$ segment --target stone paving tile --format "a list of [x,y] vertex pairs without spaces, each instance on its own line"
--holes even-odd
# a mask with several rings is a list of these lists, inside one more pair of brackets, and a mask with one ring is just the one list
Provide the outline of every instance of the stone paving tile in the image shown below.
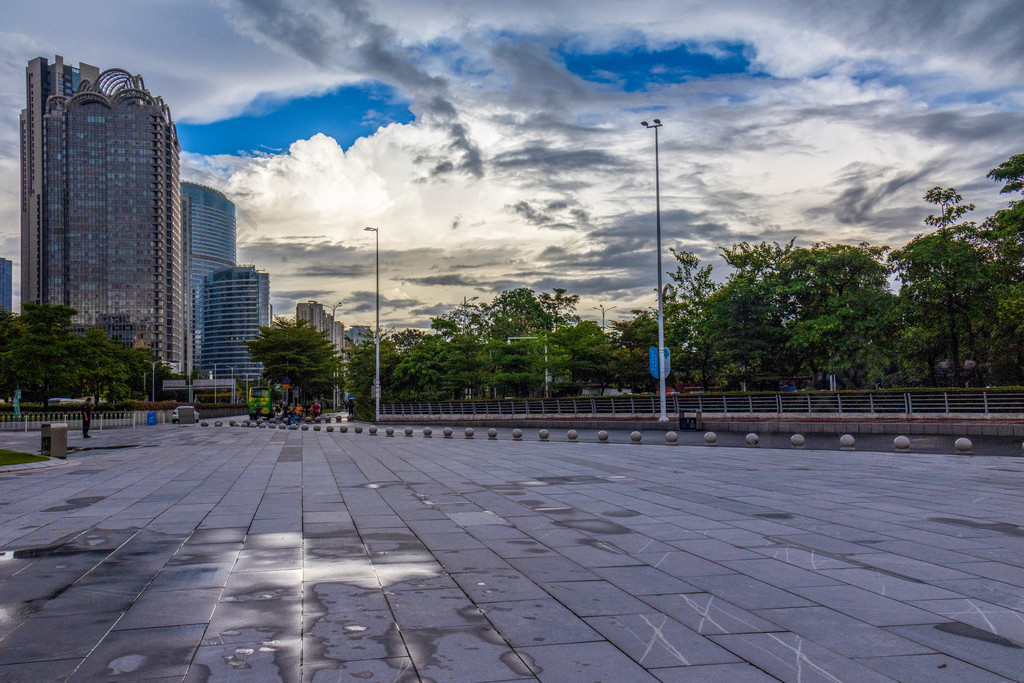
[[539,680],[544,682],[561,683],[568,681],[656,681],[657,679],[609,642],[595,642],[564,645],[553,645],[525,647],[518,650]]
[[1014,680],[1020,680],[1024,667],[1024,647],[1003,637],[961,622],[948,622],[943,624],[893,627],[887,629],[900,636],[917,642],[986,670]]
[[802,607],[804,608],[756,610],[758,615],[832,651],[849,658],[923,654],[932,653],[930,649],[912,641],[901,638],[882,628],[871,625],[825,607]]
[[646,668],[651,668],[737,662],[738,658],[692,630],[663,614],[652,612],[644,614],[586,618],[586,622],[638,663]]
[[133,433],[108,431],[96,445],[128,436],[152,447],[82,451],[77,464],[0,477],[0,679],[60,680],[79,667],[83,678],[294,680],[575,680],[589,676],[609,680],[764,680],[764,676],[869,680],[873,672],[903,680],[985,680],[988,674],[1021,679],[1019,611],[1024,604],[1023,474],[999,458],[725,448],[576,444],[453,439],[393,438],[308,431],[156,428]]
[[771,632],[783,630],[781,627],[715,596],[704,593],[680,595],[644,596],[644,601],[692,629],[702,635]]
[[766,672],[782,680],[809,683],[815,681],[834,681],[882,682],[890,679],[852,660],[846,658],[792,633],[764,633],[710,636],[711,640]]
[[860,663],[902,683],[934,683],[938,681],[946,681],[953,683],[968,681],[972,683],[996,683],[1010,680],[966,663],[948,655],[942,654],[931,654],[927,655],[897,656],[856,659]]
[[484,606],[484,614],[502,637],[514,647],[521,647],[544,644],[560,644],[602,640],[602,637],[581,618],[552,598],[543,598],[535,600],[490,603]]

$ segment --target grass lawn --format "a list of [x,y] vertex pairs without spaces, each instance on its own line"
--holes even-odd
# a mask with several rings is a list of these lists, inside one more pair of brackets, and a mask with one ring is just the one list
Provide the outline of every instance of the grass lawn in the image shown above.
[[49,458],[15,451],[0,449],[0,466],[37,462],[50,460]]

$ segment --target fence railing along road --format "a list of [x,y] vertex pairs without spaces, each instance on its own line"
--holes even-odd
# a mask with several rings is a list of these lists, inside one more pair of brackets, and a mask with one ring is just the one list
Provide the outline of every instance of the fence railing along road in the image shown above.
[[[995,392],[980,390],[976,391],[937,392],[787,392],[769,394],[688,394],[667,396],[667,410],[674,413],[699,411],[705,414],[771,414],[838,415],[849,414],[894,415],[951,414],[978,415],[1024,415],[1024,392]],[[610,396],[548,399],[466,401],[435,401],[381,404],[380,415],[400,416],[469,415],[519,417],[561,415],[589,415],[620,416],[657,415],[660,411],[659,396]]]

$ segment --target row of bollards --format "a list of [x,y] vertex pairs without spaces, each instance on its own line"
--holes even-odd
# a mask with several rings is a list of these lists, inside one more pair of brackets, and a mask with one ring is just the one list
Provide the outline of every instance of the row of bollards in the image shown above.
[[[287,424],[282,419],[273,418],[265,420],[261,418],[257,420],[229,421],[231,427],[269,428],[320,431],[326,422],[326,432],[333,432],[336,427],[331,424],[331,418],[307,419],[301,424]],[[953,443],[956,454],[973,455],[973,442],[962,436]],[[895,437],[893,443],[894,451],[901,453],[910,453],[911,440],[903,435]],[[856,438],[850,434],[844,434],[839,438],[840,450],[849,451],[855,450]],[[806,440],[802,434],[793,434],[790,438],[791,448],[800,449],[805,448]],[[704,434],[704,446],[717,447],[718,434],[709,431]],[[757,433],[748,433],[744,439],[748,447],[755,448],[759,446],[759,437]],[[665,435],[665,444],[673,446],[678,445],[678,433],[669,430]],[[571,429],[566,432],[566,441],[577,444],[579,437],[577,430]],[[642,433],[634,430],[630,435],[630,443],[642,445]],[[538,439],[543,442],[548,442],[551,436],[548,429],[538,429]],[[601,429],[597,433],[598,443],[608,443],[609,436],[607,431]],[[475,439],[475,431],[471,426],[463,430],[464,439]],[[514,441],[522,441],[523,431],[516,427],[511,433]],[[498,440],[498,430],[490,427],[487,431],[488,440]],[[442,429],[443,439],[453,438],[454,431],[450,426]],[[340,433],[347,433],[350,426],[339,419],[337,428]],[[433,430],[425,426],[421,431],[423,438],[432,438]],[[385,437],[395,437],[396,429],[389,426],[384,429]],[[413,437],[416,431],[411,427],[404,427],[403,431],[404,437]],[[374,436],[378,434],[378,427],[372,425],[366,428],[369,435]],[[355,434],[361,434],[364,428],[359,424],[351,426]],[[218,427],[223,426],[223,421],[217,421],[213,424]],[[210,423],[203,421],[201,425],[206,428]]]

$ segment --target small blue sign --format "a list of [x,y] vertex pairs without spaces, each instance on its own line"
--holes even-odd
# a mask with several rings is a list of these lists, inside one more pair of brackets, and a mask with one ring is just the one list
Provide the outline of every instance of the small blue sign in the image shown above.
[[157,423],[157,415],[155,411],[148,411],[147,413],[146,422],[147,426],[155,426]]
[[654,378],[659,379],[662,377],[667,377],[670,371],[670,350],[667,346],[663,349],[664,353],[664,362],[663,375],[659,376],[658,371],[659,371],[657,353],[657,347],[653,346],[649,350],[649,369],[651,374]]

